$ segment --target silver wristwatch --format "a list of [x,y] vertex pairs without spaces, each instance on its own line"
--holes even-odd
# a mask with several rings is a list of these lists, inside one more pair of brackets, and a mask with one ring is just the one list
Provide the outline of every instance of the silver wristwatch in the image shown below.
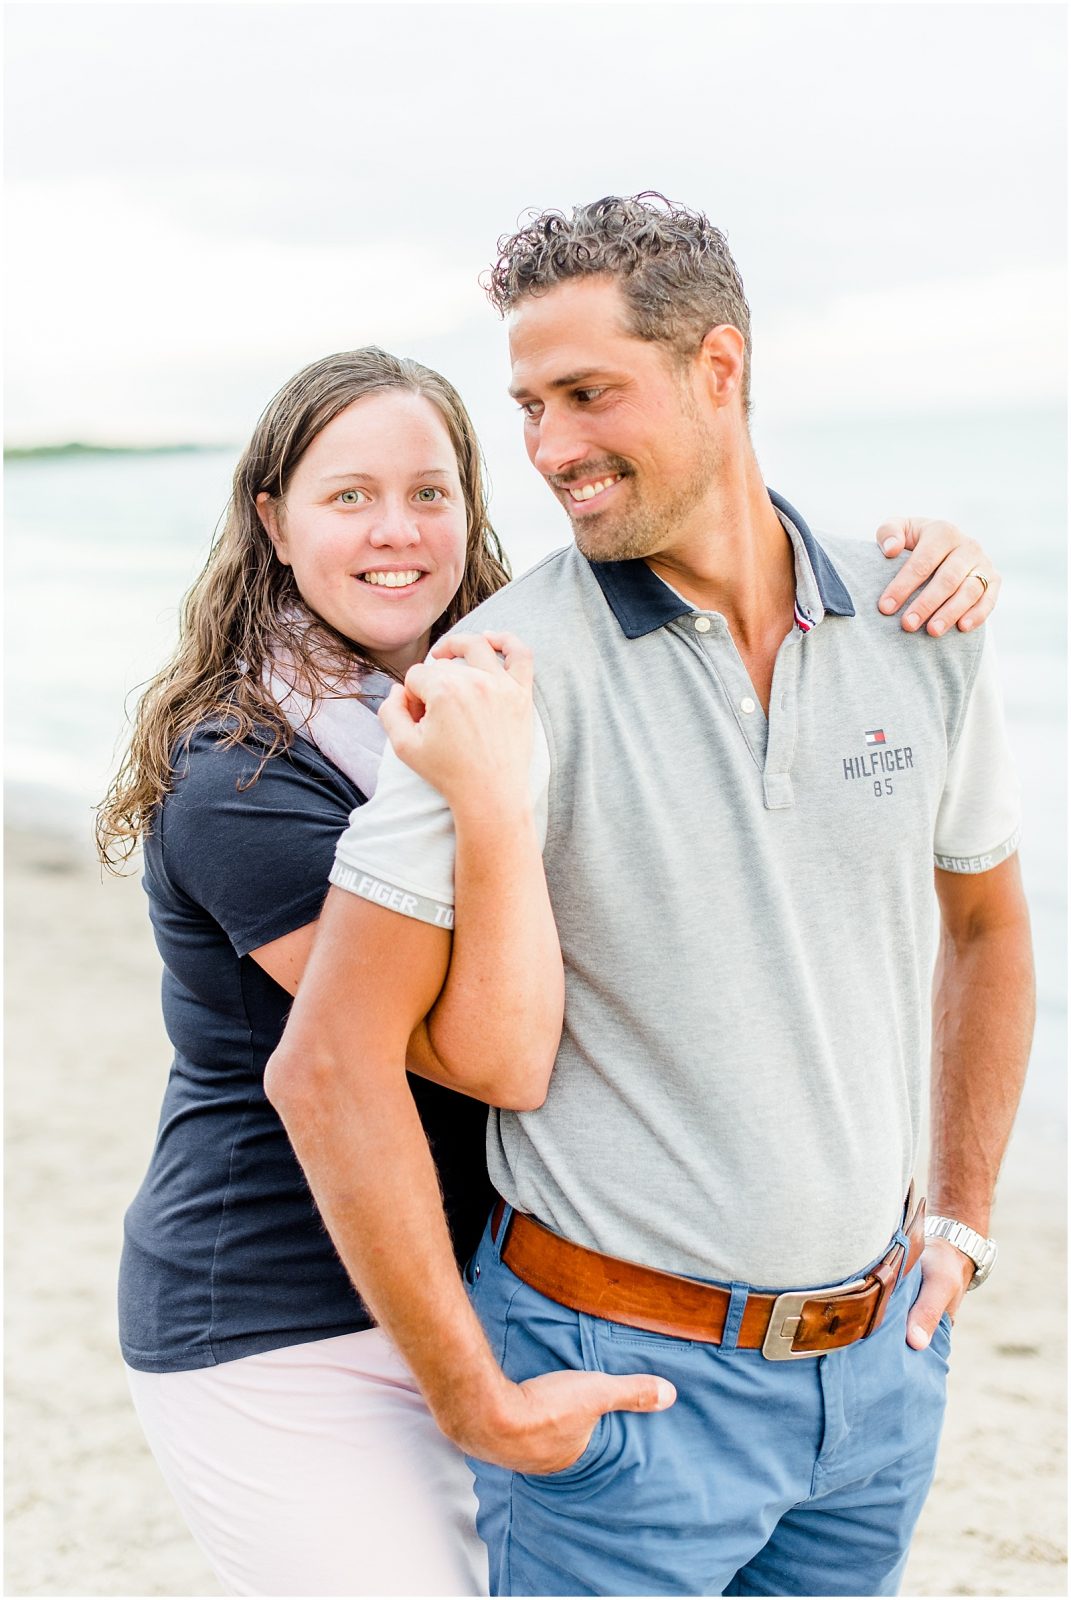
[[985,1237],[966,1225],[951,1218],[932,1214],[925,1219],[925,1236],[927,1241],[933,1238],[944,1239],[973,1261],[975,1268],[974,1274],[967,1286],[968,1291],[978,1288],[989,1276],[995,1263],[997,1255],[997,1246],[993,1239]]

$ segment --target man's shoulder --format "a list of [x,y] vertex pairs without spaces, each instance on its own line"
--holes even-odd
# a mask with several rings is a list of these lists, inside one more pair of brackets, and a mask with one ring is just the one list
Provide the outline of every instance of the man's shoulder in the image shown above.
[[561,617],[562,608],[582,607],[585,602],[585,590],[593,585],[586,563],[573,544],[552,552],[479,605],[458,624],[456,630],[466,632],[481,629],[505,629],[516,632],[525,642],[534,643],[534,636],[555,628]]
[[873,539],[816,531],[815,538],[821,549],[828,557],[849,590],[857,612],[878,598],[896,570],[895,564],[889,561]]

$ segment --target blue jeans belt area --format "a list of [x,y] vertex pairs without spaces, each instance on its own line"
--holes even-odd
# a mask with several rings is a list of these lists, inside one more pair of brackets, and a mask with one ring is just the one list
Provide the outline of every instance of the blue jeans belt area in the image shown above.
[[[720,1344],[730,1306],[730,1289],[600,1254],[558,1236],[530,1217],[514,1211],[510,1213],[500,1251],[502,1261],[518,1278],[548,1298],[578,1312],[677,1339]],[[776,1294],[748,1293],[736,1342],[737,1348],[761,1350],[769,1360],[812,1358],[857,1342],[879,1328],[894,1288],[918,1261],[924,1246],[925,1199],[914,1200],[913,1185],[906,1200],[904,1229],[882,1260],[862,1278],[828,1289],[797,1290]],[[492,1215],[492,1235],[497,1243],[507,1206],[500,1199]]]

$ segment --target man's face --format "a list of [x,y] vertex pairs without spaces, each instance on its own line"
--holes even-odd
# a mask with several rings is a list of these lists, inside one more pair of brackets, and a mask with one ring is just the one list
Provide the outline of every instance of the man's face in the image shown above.
[[698,361],[681,365],[667,346],[639,339],[628,331],[628,307],[616,282],[603,277],[573,280],[521,301],[508,318],[513,381],[509,390],[521,405],[528,456],[567,511],[579,549],[592,560],[617,560],[651,556],[676,545],[694,533],[719,465],[714,410],[706,406]]

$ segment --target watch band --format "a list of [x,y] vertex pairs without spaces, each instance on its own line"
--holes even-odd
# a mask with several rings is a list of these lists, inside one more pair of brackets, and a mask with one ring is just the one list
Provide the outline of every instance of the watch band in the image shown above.
[[978,1288],[990,1275],[997,1256],[997,1246],[994,1240],[981,1234],[955,1219],[938,1215],[927,1215],[925,1223],[926,1238],[942,1238],[951,1244],[974,1263],[975,1272],[967,1286],[968,1291]]

